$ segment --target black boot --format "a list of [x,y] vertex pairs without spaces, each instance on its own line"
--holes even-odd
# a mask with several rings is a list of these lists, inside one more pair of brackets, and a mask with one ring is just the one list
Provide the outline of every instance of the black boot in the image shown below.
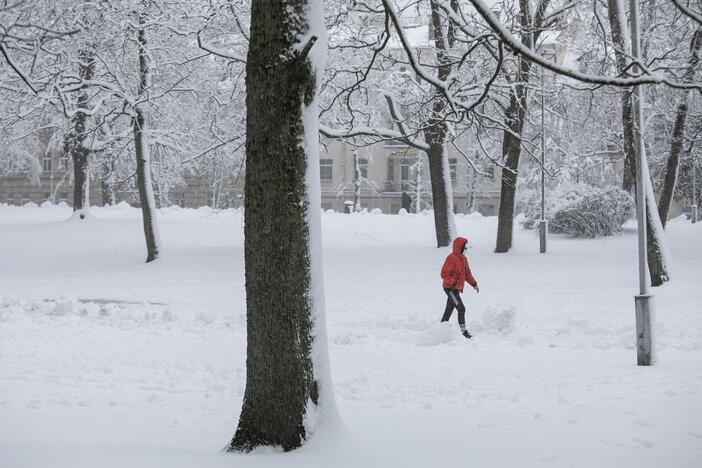
[[467,331],[463,331],[462,333],[465,338],[470,339],[472,338],[472,335],[466,330]]

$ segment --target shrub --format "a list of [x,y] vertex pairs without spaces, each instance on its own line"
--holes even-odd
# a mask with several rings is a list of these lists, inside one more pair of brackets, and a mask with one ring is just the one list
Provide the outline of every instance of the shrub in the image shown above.
[[[583,184],[560,186],[547,196],[546,215],[549,222],[549,232],[565,234],[575,237],[582,237],[593,238],[621,233],[623,224],[632,217],[634,206],[633,198],[626,192],[616,187],[611,187],[603,189]],[[540,194],[534,194],[526,205],[524,227],[533,228],[537,225],[540,218]]]

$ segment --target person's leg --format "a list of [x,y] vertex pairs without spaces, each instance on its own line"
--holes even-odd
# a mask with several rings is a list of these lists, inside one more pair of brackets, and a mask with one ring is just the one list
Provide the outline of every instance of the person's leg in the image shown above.
[[462,334],[467,338],[471,338],[471,335],[467,331],[465,321],[465,314],[466,310],[460,295],[457,290],[452,290],[449,296],[455,298],[455,306],[458,311],[458,320],[460,329]]
[[444,313],[442,317],[441,322],[445,322],[449,321],[456,303],[454,298],[452,298],[451,289],[444,288],[444,290],[447,295],[447,301]]

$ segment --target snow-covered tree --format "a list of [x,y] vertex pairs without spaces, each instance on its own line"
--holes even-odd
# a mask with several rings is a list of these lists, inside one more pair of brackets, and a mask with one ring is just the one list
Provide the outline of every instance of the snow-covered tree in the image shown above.
[[291,451],[309,439],[320,424],[332,417],[335,411],[327,356],[324,315],[320,202],[318,112],[316,96],[324,62],[326,39],[321,0],[261,0],[252,3],[249,49],[246,64],[247,110],[245,208],[245,254],[247,321],[247,347],[246,386],[242,410],[237,429],[228,449],[234,451],[249,451],[260,446],[276,446]]

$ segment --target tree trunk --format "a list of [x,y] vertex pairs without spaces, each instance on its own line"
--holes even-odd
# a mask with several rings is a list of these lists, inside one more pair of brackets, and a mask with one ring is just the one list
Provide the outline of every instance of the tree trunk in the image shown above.
[[[160,242],[157,225],[155,200],[153,190],[150,161],[150,146],[145,135],[146,120],[142,109],[137,105],[134,110],[136,114],[132,121],[137,167],[137,183],[142,213],[145,238],[147,249],[147,263],[158,259]],[[139,48],[139,96],[143,95],[148,84],[149,71],[148,66],[148,58],[146,49],[147,43],[144,25],[144,19],[143,14],[138,17],[139,26],[137,30],[137,41]]]
[[[658,286],[668,280],[669,276],[666,265],[667,251],[663,231],[656,228],[660,222],[649,174],[646,167],[646,204],[647,220],[646,224],[647,248],[647,259],[652,286]],[[635,141],[636,137],[635,118],[633,110],[632,93],[629,89],[622,96],[623,143],[625,155],[625,159],[623,179],[623,189],[630,192],[634,191],[636,186],[637,159]],[[628,39],[629,35],[626,25],[626,13],[623,9],[623,3],[616,0],[608,0],[609,10],[609,18],[618,71],[622,74],[629,63],[629,57],[631,53],[631,44]]]
[[354,199],[354,212],[361,212],[361,176],[362,178],[357,149],[354,149],[353,155],[354,167]]
[[650,177],[646,168],[645,190],[647,214],[646,220],[647,250],[647,259],[651,284],[654,287],[660,286],[670,279],[668,265],[670,256],[665,239],[665,234],[662,223],[657,211],[655,197]]
[[445,124],[438,124],[424,131],[429,148],[426,152],[429,163],[429,172],[431,184],[437,247],[444,247],[450,245],[456,234],[453,213],[453,202],[449,163],[445,144],[446,128]]
[[671,140],[671,151],[667,162],[665,176],[658,206],[658,212],[663,228],[665,228],[667,221],[669,212],[673,199],[678,176],[680,155],[682,151],[685,126],[688,108],[687,105],[687,93],[685,93],[677,107],[676,117]]
[[[448,130],[448,125],[442,118],[446,105],[445,99],[439,91],[435,90],[431,116],[428,123],[428,128],[424,131],[426,143],[430,146],[426,152],[429,162],[429,176],[431,184],[437,247],[449,246],[456,235],[453,207],[453,197],[446,141]],[[432,21],[431,26],[434,32],[438,69],[438,80],[446,81],[452,70],[447,51],[448,33],[444,31],[443,20],[439,5],[434,1],[430,1]]]
[[242,410],[236,432],[228,447],[230,451],[249,451],[260,446],[277,446],[289,451],[301,446],[315,428],[314,422],[327,418],[334,405],[327,365],[321,263],[321,236],[317,104],[317,75],[322,73],[320,55],[326,47],[320,0],[259,0],[252,3],[250,37],[246,68],[247,110],[245,198],[245,253],[247,336],[246,386]]
[[514,86],[506,116],[506,124],[509,130],[503,133],[502,153],[505,161],[501,174],[501,190],[498,214],[498,226],[495,253],[506,253],[511,249],[512,245],[514,215],[519,163],[521,152],[521,136],[526,118],[527,104],[527,92],[526,87],[530,67],[529,63],[520,58],[521,71],[518,78],[519,82]]
[[[531,62],[521,56],[518,59],[519,69],[510,94],[510,102],[505,117],[505,125],[508,129],[503,132],[502,155],[505,160],[505,165],[502,169],[502,173],[500,201],[498,212],[498,226],[495,253],[507,253],[512,247],[514,216],[519,164],[521,152],[521,140],[527,115],[527,87],[530,76]],[[519,21],[522,32],[521,41],[527,48],[534,49],[534,45],[541,33],[540,29],[545,17],[545,12],[550,0],[540,0],[537,4],[535,13],[533,15],[528,0],[519,0]]]
[[[89,95],[85,87],[79,91],[77,102],[77,110],[73,118],[73,127],[67,139],[67,151],[72,158],[74,178],[73,205],[73,218],[84,219],[89,213],[89,160],[90,150],[84,146],[87,135],[86,131],[88,116],[84,111],[89,105]],[[95,65],[95,59],[93,51],[84,48],[79,54],[79,74],[82,80],[89,80],[93,77]]]
[[636,174],[637,169],[636,158],[636,153],[634,145],[634,139],[633,128],[626,122],[631,122],[633,118],[633,114],[631,90],[622,90],[621,95],[623,130],[624,162],[623,176],[622,183],[622,189],[632,194],[635,190]]
[[[675,123],[671,140],[671,149],[669,158],[667,164],[663,188],[660,199],[659,207],[659,211],[662,227],[665,228],[670,207],[673,199],[678,176],[680,155],[683,147],[684,138],[688,107],[687,108],[689,96],[693,91],[688,91],[683,94],[677,108]],[[700,51],[702,48],[702,27],[699,27],[694,34],[691,42],[689,63],[687,69],[686,78],[691,81],[695,81],[696,73],[700,58]]]
[[114,163],[105,162],[102,164],[101,191],[101,197],[102,205],[115,205],[117,196],[116,195],[114,180]]
[[[624,165],[622,183],[622,189],[632,194],[635,188],[636,172],[636,153],[634,145],[633,127],[629,124],[633,118],[631,89],[622,89],[620,97],[622,108],[624,159]],[[614,48],[615,58],[618,72],[623,73],[628,64],[631,51],[628,29],[626,25],[626,13],[620,0],[608,0],[608,14]]]

